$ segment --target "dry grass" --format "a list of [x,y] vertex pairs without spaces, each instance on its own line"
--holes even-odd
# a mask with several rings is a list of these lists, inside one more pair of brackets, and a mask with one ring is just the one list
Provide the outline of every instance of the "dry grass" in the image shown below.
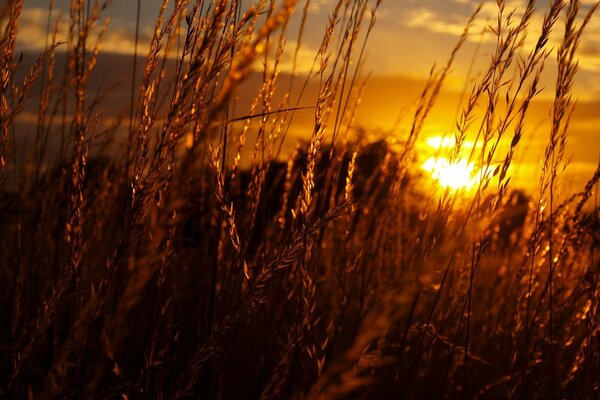
[[[102,95],[90,100],[86,95],[108,25],[109,2],[72,0],[70,12],[62,21],[48,19],[46,48],[20,83],[14,75],[20,63],[14,52],[23,1],[3,2],[0,65],[0,389],[1,398],[456,398],[523,397],[597,398],[600,394],[598,204],[589,207],[600,178],[600,166],[581,192],[562,202],[559,194],[570,121],[577,48],[596,6],[582,16],[579,1],[551,1],[533,48],[524,54],[524,39],[537,8],[531,0],[517,17],[498,0],[498,19],[490,28],[497,41],[487,69],[473,84],[456,122],[455,159],[470,136],[478,143],[468,157],[482,169],[474,195],[466,199],[449,190],[436,199],[420,189],[416,143],[478,12],[473,15],[445,65],[432,73],[418,101],[402,148],[397,152],[384,142],[354,141],[355,114],[367,80],[361,68],[381,0],[335,1],[309,76],[296,73],[310,2],[258,0],[244,6],[233,0],[176,0],[170,9],[163,1],[139,84],[133,83],[129,107],[121,112],[114,129],[98,133]],[[549,36],[562,21],[566,27],[557,54],[558,69],[550,132],[536,197],[530,199],[510,188],[510,168],[523,137],[533,134],[525,121],[532,102],[540,92],[540,77],[550,55]],[[39,87],[39,112],[30,155],[23,161],[14,145],[15,121],[33,87]],[[315,113],[312,133],[285,164],[277,161],[297,112],[307,106]],[[257,66],[263,77],[246,116],[236,117],[236,93]],[[115,141],[126,146],[120,156],[94,158]],[[55,69],[58,45],[66,52],[65,72]],[[294,64],[290,77],[281,74],[281,64],[288,53]],[[60,23],[69,26],[68,43],[57,43]],[[320,84],[315,99],[304,94],[311,78]],[[296,8],[301,19],[297,33],[290,23]],[[125,125],[125,140],[114,139],[118,125]],[[49,150],[51,142],[61,142],[56,155]],[[502,153],[501,139],[510,143]],[[293,36],[296,48],[286,43]]]

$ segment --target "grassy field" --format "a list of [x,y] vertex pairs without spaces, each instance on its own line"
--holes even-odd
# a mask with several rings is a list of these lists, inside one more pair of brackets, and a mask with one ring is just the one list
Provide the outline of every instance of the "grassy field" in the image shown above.
[[[129,105],[109,124],[102,120],[103,93],[88,95],[110,9],[108,2],[72,0],[70,12],[59,20],[69,33],[66,43],[58,43],[59,24],[49,14],[46,50],[25,70],[15,49],[23,0],[3,2],[0,57],[0,399],[43,398],[89,399],[138,398],[271,399],[599,398],[600,394],[600,227],[597,194],[600,166],[579,193],[561,193],[570,118],[575,102],[571,91],[577,68],[577,48],[596,7],[580,10],[580,1],[553,0],[537,9],[532,0],[515,14],[498,0],[498,19],[488,26],[497,43],[486,67],[464,94],[446,167],[466,160],[477,166],[468,189],[449,184],[431,192],[431,176],[421,168],[417,143],[456,57],[478,15],[474,14],[448,60],[432,71],[398,141],[370,141],[354,120],[368,76],[361,69],[381,0],[333,0],[327,26],[315,27],[306,23],[310,1],[177,0],[162,7],[143,66],[134,55]],[[532,193],[514,189],[510,184],[514,155],[531,132],[526,122],[530,104],[540,92],[540,76],[551,57],[558,63],[546,146]],[[310,75],[294,71],[306,29],[322,29],[323,35]],[[285,155],[294,118],[307,105],[315,123],[292,155]],[[23,155],[17,151],[19,114],[27,103],[36,102],[35,129]],[[258,73],[261,77],[247,113],[235,112],[240,86]],[[319,83],[314,98],[304,93],[309,81]],[[293,60],[292,73],[281,74],[282,60]],[[560,44],[552,49],[548,38],[559,29]],[[529,27],[533,15],[543,15],[543,26]],[[534,46],[525,46],[525,34],[535,38]],[[467,139],[479,143],[465,152]]]

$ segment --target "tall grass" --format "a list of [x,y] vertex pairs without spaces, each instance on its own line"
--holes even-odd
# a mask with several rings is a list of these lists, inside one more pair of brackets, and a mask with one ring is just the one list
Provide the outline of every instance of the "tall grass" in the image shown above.
[[[582,15],[580,1],[551,0],[538,33],[529,25],[537,11],[533,0],[517,13],[498,0],[498,19],[489,28],[497,43],[484,72],[473,82],[456,121],[456,145],[449,158],[468,158],[481,170],[472,196],[446,189],[437,197],[424,188],[417,162],[421,133],[480,10],[475,11],[444,66],[431,70],[399,150],[385,141],[369,142],[356,135],[355,113],[368,80],[362,66],[381,0],[338,0],[333,4],[309,73],[300,75],[298,63],[312,1],[175,0],[162,2],[140,78],[134,58],[131,98],[111,129],[101,131],[103,93],[91,100],[86,94],[109,23],[110,2],[73,0],[67,17],[54,19],[50,2],[46,48],[20,82],[21,59],[14,53],[23,1],[4,3],[0,58],[0,294],[0,398],[444,398],[531,397],[596,398],[600,392],[598,207],[591,203],[600,178],[600,166],[580,193],[564,200],[559,194],[570,122],[578,46],[597,5]],[[509,185],[515,156],[523,138],[534,134],[526,122],[546,64],[555,53],[558,67],[547,147],[541,164],[539,192],[530,199]],[[33,88],[39,88],[38,117],[28,157],[18,153],[15,122]],[[307,138],[285,162],[279,161],[298,111],[309,109],[315,118]],[[248,111],[239,116],[237,99],[249,77],[262,76]],[[562,22],[565,33],[554,53],[549,38]],[[67,43],[57,42],[60,23],[69,25]],[[66,58],[64,74],[54,66],[61,50]],[[283,59],[294,60],[290,75],[282,74]],[[471,137],[477,144],[467,156],[462,146]],[[318,81],[319,92],[312,99],[306,87]],[[530,49],[526,36],[538,35]],[[135,54],[138,50],[139,4]],[[300,24],[291,23],[297,11]]]

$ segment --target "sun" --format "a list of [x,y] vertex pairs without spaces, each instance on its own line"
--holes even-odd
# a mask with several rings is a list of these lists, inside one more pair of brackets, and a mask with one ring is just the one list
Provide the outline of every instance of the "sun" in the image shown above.
[[477,184],[477,174],[475,170],[475,165],[465,160],[450,161],[449,159],[442,157],[432,157],[423,163],[422,169],[428,172],[435,181],[443,188],[455,191],[462,190],[471,190]]

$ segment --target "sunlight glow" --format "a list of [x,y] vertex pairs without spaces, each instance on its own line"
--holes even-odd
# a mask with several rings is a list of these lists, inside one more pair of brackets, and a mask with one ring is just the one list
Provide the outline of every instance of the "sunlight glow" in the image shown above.
[[[456,140],[454,136],[441,136],[437,135],[439,136],[434,136],[427,138],[426,142],[429,147],[433,149],[447,149],[456,147]],[[469,140],[465,140],[462,145],[463,148],[467,148],[471,149],[471,148],[475,147],[475,143]]]
[[465,160],[460,160],[453,162],[446,158],[442,157],[430,157],[422,166],[423,170],[429,172],[432,178],[438,182],[440,186],[446,189],[455,190],[463,189],[468,190],[473,188],[477,182],[477,174],[473,163],[469,163]]

